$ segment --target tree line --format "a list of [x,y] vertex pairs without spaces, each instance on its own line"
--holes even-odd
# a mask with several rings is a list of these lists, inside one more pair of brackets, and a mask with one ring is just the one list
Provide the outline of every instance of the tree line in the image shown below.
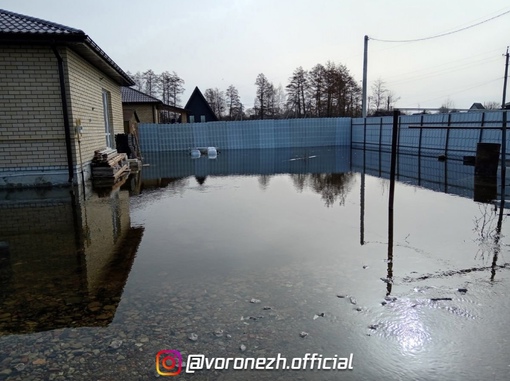
[[[225,91],[218,88],[208,88],[202,93],[219,120],[266,119],[335,117],[356,117],[361,116],[361,88],[344,65],[329,61],[325,64],[317,64],[309,70],[305,70],[301,65],[294,70],[285,87],[280,84],[276,86],[262,73],[258,74],[254,83],[256,87],[254,102],[252,107],[245,107],[241,101],[238,90],[232,83]],[[174,72],[165,71],[159,74],[150,69],[144,72],[128,73],[135,82],[134,88],[147,94],[155,97],[172,106],[182,107],[180,97],[184,90],[185,81]],[[369,98],[369,115],[377,115],[391,110],[394,104],[399,98],[392,92],[385,87],[385,82],[379,79],[371,86],[372,94]]]
[[184,86],[185,81],[174,72],[165,71],[159,74],[150,69],[144,72],[139,71],[133,74],[128,71],[127,74],[132,78],[135,83],[134,88],[146,94],[162,100],[166,104],[177,107],[181,104],[181,100],[180,96],[185,90]]
[[361,116],[361,89],[344,65],[338,65],[329,61],[324,65],[318,64],[308,71],[304,70],[301,66],[294,70],[285,88],[281,84],[276,86],[262,73],[258,74],[255,80],[256,91],[253,108],[245,108],[240,101],[237,89],[232,85],[224,92],[217,88],[205,89],[204,96],[217,116],[221,119],[227,120],[248,119],[312,118],[316,117]]

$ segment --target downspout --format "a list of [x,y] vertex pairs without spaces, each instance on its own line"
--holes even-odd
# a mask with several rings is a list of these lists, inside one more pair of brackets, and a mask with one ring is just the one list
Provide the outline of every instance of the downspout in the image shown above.
[[54,44],[52,47],[54,54],[57,59],[58,63],[59,78],[60,86],[61,98],[63,114],[64,122],[65,136],[66,148],[68,167],[68,171],[69,177],[68,182],[72,184],[74,176],[71,135],[71,129],[69,119],[67,98],[65,85],[65,81],[63,60],[57,49]]

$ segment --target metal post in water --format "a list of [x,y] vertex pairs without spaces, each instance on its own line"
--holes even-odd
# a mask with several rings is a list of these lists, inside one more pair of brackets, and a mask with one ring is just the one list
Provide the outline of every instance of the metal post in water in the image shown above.
[[392,288],[393,266],[393,243],[394,211],[395,176],[396,168],[397,147],[399,110],[394,110],[393,117],[392,140],[391,158],[390,175],[390,183],[388,209],[388,256],[387,260],[388,264],[387,273],[387,296],[391,293]]
[[363,162],[361,175],[360,196],[360,244],[362,247],[365,243],[364,237],[365,208],[365,169],[366,161],[365,163],[366,157],[365,150],[363,150]]

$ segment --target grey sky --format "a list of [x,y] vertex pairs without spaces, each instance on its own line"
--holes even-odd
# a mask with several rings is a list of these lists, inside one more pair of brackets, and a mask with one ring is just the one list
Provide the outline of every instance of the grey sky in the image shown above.
[[[182,97],[183,105],[196,85],[202,90],[213,86],[225,90],[231,83],[239,89],[242,101],[246,107],[253,107],[256,75],[262,73],[277,86],[285,86],[294,69],[300,66],[308,70],[318,63],[325,64],[328,60],[344,64],[361,85],[364,34],[374,38],[400,40],[426,37],[464,27],[510,10],[510,4],[504,0],[473,1],[469,0],[386,0],[159,0],[88,0],[78,1],[44,0],[0,0],[0,8],[56,22],[83,30],[125,70],[133,72],[151,69],[158,73],[165,70],[174,71],[185,80],[186,91]],[[503,85],[505,49],[510,43],[510,13],[477,27],[442,38],[413,43],[384,43],[370,40],[368,83],[381,78],[399,98],[398,107],[438,107],[449,98],[457,108],[467,108],[474,102],[501,101]]]

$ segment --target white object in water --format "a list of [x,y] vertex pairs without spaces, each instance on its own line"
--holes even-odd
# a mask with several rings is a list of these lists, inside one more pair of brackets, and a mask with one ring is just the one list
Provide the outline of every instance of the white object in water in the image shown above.
[[190,153],[192,158],[200,158],[201,154],[200,150],[198,149],[192,149]]
[[215,159],[217,156],[217,152],[216,147],[209,147],[207,148],[208,158],[211,159]]

